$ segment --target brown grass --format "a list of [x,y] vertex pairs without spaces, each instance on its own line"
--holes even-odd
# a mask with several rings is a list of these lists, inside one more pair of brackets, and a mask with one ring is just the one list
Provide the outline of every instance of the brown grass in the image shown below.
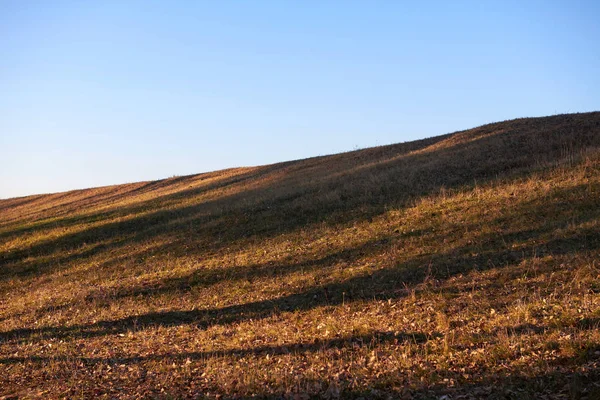
[[18,398],[218,398],[255,397],[314,398],[543,398],[600,399],[600,133],[600,112],[507,121],[430,139],[260,167],[235,169],[170,179],[0,201],[0,395]]

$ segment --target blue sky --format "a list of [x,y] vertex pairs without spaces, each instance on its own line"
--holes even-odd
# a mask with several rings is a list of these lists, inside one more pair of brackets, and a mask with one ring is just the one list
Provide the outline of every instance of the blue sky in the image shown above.
[[95,1],[6,1],[0,3],[0,198],[161,178],[238,166],[257,165],[423,138],[511,118],[600,110],[600,1],[405,2],[401,1]]

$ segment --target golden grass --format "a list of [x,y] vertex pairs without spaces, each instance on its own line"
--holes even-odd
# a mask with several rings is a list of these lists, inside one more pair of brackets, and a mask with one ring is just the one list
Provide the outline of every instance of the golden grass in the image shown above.
[[261,167],[235,169],[157,181],[0,201],[0,394],[19,397],[66,398],[193,398],[198,397],[381,398],[599,398],[600,319],[600,112],[508,121],[431,139]]

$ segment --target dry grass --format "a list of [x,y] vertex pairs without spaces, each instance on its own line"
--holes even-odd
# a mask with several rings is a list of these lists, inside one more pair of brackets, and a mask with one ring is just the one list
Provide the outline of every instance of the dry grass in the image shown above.
[[600,112],[508,121],[426,140],[261,167],[236,169],[164,180],[0,201],[0,395],[18,398],[192,398],[279,397],[299,399],[314,398],[535,398],[600,399]]

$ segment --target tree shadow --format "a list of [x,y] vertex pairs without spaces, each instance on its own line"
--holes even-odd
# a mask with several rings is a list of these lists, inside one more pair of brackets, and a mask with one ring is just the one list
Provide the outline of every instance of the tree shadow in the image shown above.
[[[429,383],[431,377],[424,382],[412,377],[408,377],[397,371],[379,373],[367,388],[356,386],[352,376],[341,375],[337,378],[318,378],[320,392],[313,393],[307,398],[340,398],[357,399],[362,398],[385,399],[393,398],[436,399],[440,398],[510,400],[549,398],[592,399],[600,398],[600,388],[597,384],[600,380],[600,369],[597,364],[597,346],[588,348],[583,356],[587,364],[582,368],[582,355],[558,357],[544,361],[545,372],[524,374],[508,370],[496,374],[484,368],[467,369],[470,375],[465,377],[463,369],[438,370],[437,383]],[[212,351],[199,351],[127,356],[116,355],[112,357],[50,356],[12,356],[0,358],[0,365],[9,366],[17,364],[58,365],[63,362],[84,369],[104,365],[116,367],[127,367],[148,362],[174,363],[201,361],[230,356],[238,357],[267,355],[271,356],[300,355],[308,353],[325,352],[330,349],[376,348],[383,344],[422,344],[441,335],[437,333],[429,334],[414,332],[393,333],[376,331],[365,335],[357,335],[328,339],[315,339],[309,342],[302,342]],[[261,394],[261,398],[289,398],[306,393],[272,388]],[[174,387],[171,393],[178,397],[187,389]],[[333,384],[337,394],[327,394]],[[213,391],[220,392],[220,387],[214,387]]]
[[225,350],[172,353],[155,354],[140,356],[118,356],[109,358],[99,357],[65,357],[61,356],[49,357],[38,356],[22,357],[12,357],[0,358],[0,365],[23,363],[29,362],[42,363],[61,361],[72,361],[76,360],[82,362],[86,365],[92,365],[100,363],[115,364],[115,365],[141,363],[147,361],[166,361],[170,362],[185,360],[204,360],[217,357],[233,356],[264,355],[274,356],[278,355],[310,353],[335,348],[372,347],[386,343],[398,344],[408,342],[419,344],[439,336],[436,332],[428,334],[413,332],[390,332],[376,331],[368,334],[326,339],[316,338],[309,342],[290,343],[279,345],[268,345],[246,348],[237,348]]
[[[344,280],[315,285],[301,292],[294,293],[276,298],[212,309],[177,310],[156,312],[130,316],[115,320],[107,320],[89,324],[66,326],[53,326],[37,328],[22,328],[0,333],[0,340],[4,342],[52,338],[58,339],[79,338],[113,335],[159,326],[176,326],[192,324],[204,329],[216,325],[227,325],[244,321],[264,319],[281,312],[292,311],[307,311],[321,306],[336,305],[361,299],[395,299],[407,296],[406,287],[422,282],[427,278],[434,278],[443,281],[453,276],[476,269],[502,268],[511,265],[518,265],[522,261],[537,255],[537,245],[531,245],[515,253],[510,247],[502,251],[493,245],[489,249],[473,254],[462,246],[443,253],[425,254],[392,266],[369,271]],[[546,252],[555,256],[581,252],[582,242],[587,252],[600,248],[600,233],[591,227],[564,238],[557,238],[545,244]],[[344,256],[351,257],[374,249],[370,242],[366,246],[329,255],[321,260],[321,268]],[[515,234],[515,238],[534,237],[545,231],[541,230],[526,231]],[[170,286],[156,288],[154,294],[180,290],[172,282]],[[281,271],[297,269],[306,264],[282,266]],[[130,293],[116,294],[122,296],[137,295],[135,290]],[[565,246],[564,243],[577,243],[577,246]],[[261,274],[269,269],[259,268]],[[583,239],[589,237],[594,239],[588,242]]]
[[[340,386],[344,387],[340,394],[342,398],[356,399],[361,398],[384,399],[395,398],[408,398],[426,400],[451,399],[522,400],[553,399],[600,399],[600,388],[597,384],[600,380],[600,368],[592,366],[583,371],[573,366],[579,364],[577,359],[566,357],[561,357],[551,362],[552,367],[549,372],[527,375],[515,373],[492,374],[485,371],[472,371],[475,377],[466,379],[458,373],[447,371],[443,374],[449,382],[455,382],[453,386],[446,384],[425,385],[419,384],[408,384],[405,389],[395,390],[385,386],[384,384],[376,385],[377,389],[363,390],[346,389],[349,385],[345,382],[341,382]],[[400,380],[397,376],[386,376],[379,381]],[[275,398],[279,395],[273,394],[271,398]]]
[[[262,170],[258,172],[246,172],[241,168],[238,173],[232,176],[228,175],[232,170],[228,170],[140,183],[136,184],[128,184],[103,188],[103,193],[87,195],[83,200],[78,198],[65,203],[60,203],[44,211],[59,209],[67,217],[44,219],[29,224],[19,226],[0,232],[0,239],[6,239],[29,233],[46,229],[69,228],[74,226],[112,220],[118,217],[125,217],[141,213],[153,209],[157,209],[174,199],[181,197],[176,194],[158,195],[148,200],[137,201],[132,204],[111,209],[85,213],[80,213],[74,216],[69,214],[88,205],[102,204],[106,206],[109,202],[125,197],[133,197],[175,186],[179,184],[194,183],[206,181],[208,182],[191,190],[184,190],[185,193],[197,195],[219,189],[257,177],[269,172],[269,170]],[[81,190],[55,195],[49,195],[55,200],[54,196],[69,198],[75,193],[84,194],[95,189]],[[32,200],[44,199],[43,195]],[[218,174],[225,174],[224,178]],[[68,207],[74,205],[73,209]]]
[[[106,223],[54,238],[21,249],[0,253],[0,279],[41,275],[69,265],[73,261],[81,261],[108,250],[123,250],[154,239],[167,237],[172,241],[184,236],[196,240],[200,247],[217,250],[248,238],[263,239],[324,223],[335,225],[364,221],[381,214],[390,207],[404,207],[422,196],[438,192],[440,188],[453,189],[495,179],[499,176],[516,177],[532,171],[545,162],[555,161],[564,155],[564,147],[568,145],[575,151],[594,144],[600,146],[600,136],[583,128],[568,138],[561,134],[560,128],[566,126],[564,121],[543,132],[544,141],[534,135],[526,120],[510,122],[509,127],[495,133],[493,125],[421,141],[260,167],[201,185],[113,210],[41,223],[35,227],[23,227],[5,231],[2,235],[12,235],[26,231],[32,232],[43,227],[64,227],[101,221]],[[179,203],[224,188],[230,190],[190,205]],[[154,190],[168,181],[147,183],[138,190]],[[178,184],[203,177],[197,175],[173,179]],[[101,243],[97,251],[81,251],[83,247]],[[64,257],[58,253],[82,253]],[[55,258],[61,262],[52,262],[47,258]]]
[[[530,220],[531,229],[516,231],[504,231],[500,238],[496,233],[480,234],[472,244],[462,243],[445,251],[431,254],[425,253],[386,265],[382,268],[341,281],[315,285],[303,292],[290,294],[279,298],[209,310],[173,311],[134,316],[114,321],[103,321],[90,325],[21,329],[0,333],[0,339],[10,340],[28,336],[56,337],[108,335],[147,326],[189,324],[194,323],[204,327],[266,317],[277,312],[292,310],[307,310],[318,306],[339,304],[344,300],[349,301],[374,297],[395,298],[405,296],[407,287],[422,282],[429,274],[439,280],[470,271],[506,267],[542,255],[561,256],[595,251],[600,248],[600,233],[595,226],[585,223],[600,218],[598,200],[591,196],[583,197],[578,194],[588,187],[580,185],[556,190],[544,197],[514,205],[510,214],[499,216],[488,222],[496,226],[502,221],[528,216],[536,216],[537,220]],[[196,269],[183,276],[166,278],[151,286],[122,286],[109,293],[91,292],[86,300],[92,302],[101,299],[110,301],[139,296],[154,296],[185,291],[197,287],[207,287],[223,281],[251,281],[266,277],[280,278],[299,271],[308,272],[328,269],[340,264],[354,264],[365,258],[376,258],[392,250],[396,244],[406,238],[406,233],[394,232],[349,248],[342,248],[318,258],[296,261],[291,258],[276,263],[270,262],[217,269]],[[573,223],[572,209],[587,210],[578,214],[579,229],[552,237],[555,230]],[[427,240],[435,241],[443,240],[444,231],[429,236]],[[550,223],[543,215],[537,215],[541,207],[554,217]],[[421,236],[429,232],[416,230],[407,234]],[[467,230],[476,229],[481,222],[475,220]],[[166,249],[159,246],[152,251],[160,253]],[[88,250],[100,252],[106,249],[101,247]]]

